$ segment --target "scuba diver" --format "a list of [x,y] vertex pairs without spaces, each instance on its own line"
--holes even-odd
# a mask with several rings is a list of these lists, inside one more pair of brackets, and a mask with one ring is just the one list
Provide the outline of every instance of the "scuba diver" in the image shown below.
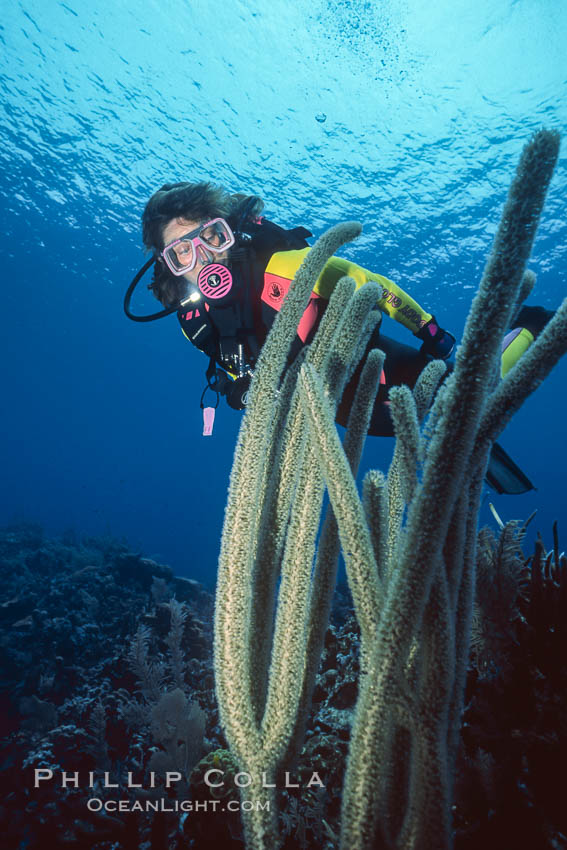
[[[211,435],[220,394],[234,409],[243,409],[258,355],[296,272],[310,248],[307,239],[313,235],[303,227],[285,229],[261,216],[264,204],[259,197],[233,193],[207,182],[164,184],[149,200],[142,215],[143,243],[153,254],[129,285],[123,306],[128,317],[137,321],[150,321],[176,312],[184,335],[210,359],[201,404],[204,417],[204,435]],[[406,384],[412,387],[431,358],[449,359],[455,344],[455,338],[436,319],[390,279],[334,255],[328,260],[313,289],[312,296],[298,326],[288,359],[291,363],[303,346],[312,340],[334,287],[340,278],[348,274],[359,287],[368,281],[376,281],[383,289],[376,306],[380,311],[404,325],[421,344],[418,349],[386,337],[377,325],[366,350],[379,347],[387,354],[368,432],[372,436],[394,436],[387,397],[390,386]],[[525,351],[553,313],[538,307],[523,307],[503,345],[502,374],[506,373]],[[534,488],[530,481],[496,443],[486,479],[498,492],[519,493]],[[129,309],[134,288],[153,264],[153,278],[148,287],[165,308],[148,316],[135,316]],[[345,426],[364,361],[364,357],[344,390],[335,421]],[[208,392],[214,394],[215,406],[204,403]]]

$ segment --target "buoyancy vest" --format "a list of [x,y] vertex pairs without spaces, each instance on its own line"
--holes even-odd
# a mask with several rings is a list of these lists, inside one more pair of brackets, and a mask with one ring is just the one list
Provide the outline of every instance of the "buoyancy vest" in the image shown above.
[[[313,235],[302,226],[287,230],[263,218],[247,222],[244,231],[238,235],[236,246],[231,250],[230,265],[233,281],[231,297],[219,304],[203,298],[190,309],[178,310],[178,317],[183,333],[191,342],[230,374],[236,375],[243,355],[248,368],[253,369],[259,353],[283,300],[284,291],[279,298],[268,299],[262,296],[266,286],[265,272],[270,260],[275,253],[309,249],[306,238]],[[295,348],[300,348],[303,343],[299,341]]]

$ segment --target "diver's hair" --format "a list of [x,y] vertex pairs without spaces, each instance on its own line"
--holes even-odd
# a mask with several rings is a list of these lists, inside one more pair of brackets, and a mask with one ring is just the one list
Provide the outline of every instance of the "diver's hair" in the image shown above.
[[[259,214],[264,205],[260,198],[239,193],[231,194],[222,187],[208,182],[191,183],[187,182],[165,184],[150,197],[142,216],[142,236],[145,247],[158,255],[164,248],[163,230],[172,219],[183,219],[191,221],[202,221],[218,217],[227,219],[232,227],[236,227],[242,214],[254,216]],[[175,303],[184,295],[186,283],[182,279],[171,275],[163,263],[159,259],[156,264],[152,283],[149,287],[158,300],[166,306]]]

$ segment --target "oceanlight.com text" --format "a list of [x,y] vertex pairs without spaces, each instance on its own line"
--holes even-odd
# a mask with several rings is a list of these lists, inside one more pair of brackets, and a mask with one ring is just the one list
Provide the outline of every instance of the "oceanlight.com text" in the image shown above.
[[233,800],[224,801],[216,800],[195,801],[189,800],[173,800],[166,798],[162,798],[155,800],[142,800],[112,799],[103,801],[99,798],[90,798],[87,802],[87,808],[92,812],[99,812],[103,810],[108,813],[153,812],[205,812],[264,811],[270,811],[270,803],[250,800],[237,801]]

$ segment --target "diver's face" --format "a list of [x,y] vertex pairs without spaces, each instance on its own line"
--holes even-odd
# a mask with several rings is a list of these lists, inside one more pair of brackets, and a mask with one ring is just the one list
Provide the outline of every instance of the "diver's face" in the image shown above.
[[[228,257],[229,251],[215,252],[208,251],[205,245],[200,241],[196,248],[196,261],[194,267],[181,276],[189,282],[196,285],[199,274],[203,267],[213,262],[225,263]],[[180,218],[175,218],[168,222],[163,231],[163,235],[164,245],[167,245],[182,237],[186,234],[199,228],[203,221],[197,221]],[[179,250],[184,250],[182,242],[179,247]],[[222,243],[214,243],[211,239],[211,243],[215,246]]]

